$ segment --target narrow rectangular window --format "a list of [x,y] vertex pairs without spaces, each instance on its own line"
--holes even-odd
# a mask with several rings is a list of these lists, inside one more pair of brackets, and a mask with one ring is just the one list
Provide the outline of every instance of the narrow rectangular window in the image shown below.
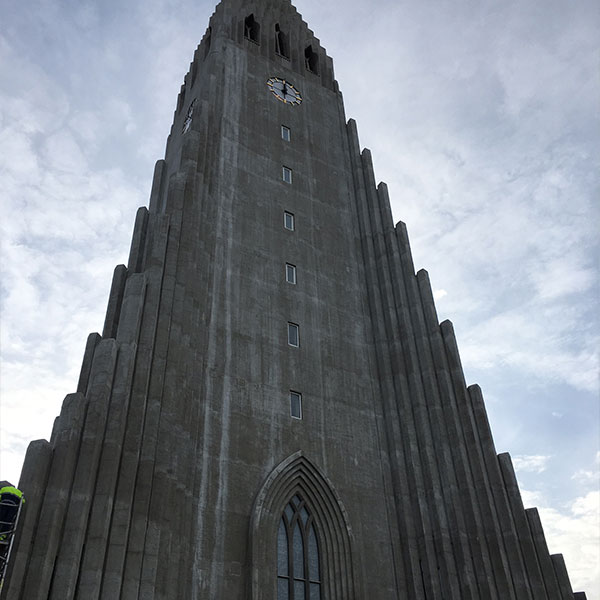
[[289,128],[285,126],[281,125],[281,135],[283,140],[287,142],[291,142],[291,132]]
[[298,419],[302,419],[302,398],[301,394],[290,390],[290,408],[292,417]]
[[294,214],[291,213],[286,211],[285,213],[284,211],[284,225],[285,229],[292,231],[296,230],[295,229],[295,218]]
[[283,166],[282,169],[282,175],[283,181],[287,182],[285,183],[291,184],[292,182],[292,171],[289,167]]
[[288,325],[288,343],[290,346],[297,347],[299,346],[299,325],[289,322]]
[[296,284],[296,266],[288,263],[286,265],[286,280],[287,282],[292,284]]

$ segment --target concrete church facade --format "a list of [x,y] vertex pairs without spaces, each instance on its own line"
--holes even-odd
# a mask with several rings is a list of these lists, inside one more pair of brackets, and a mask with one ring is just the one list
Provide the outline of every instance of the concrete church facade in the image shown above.
[[561,555],[549,555],[537,510],[523,507],[509,455],[496,455],[479,387],[466,386],[451,322],[439,324],[426,271],[414,272],[405,224],[393,224],[385,183],[376,185],[369,151],[360,149],[355,122],[347,122],[331,59],[288,0],[223,0],[216,8],[181,89],[164,159],[157,162],[149,206],[138,210],[128,264],[115,269],[103,332],[88,337],[77,391],[66,398],[50,439],[30,444],[20,484],[27,501],[1,598],[10,600],[219,599],[285,600],[584,599],[585,593],[573,594]]

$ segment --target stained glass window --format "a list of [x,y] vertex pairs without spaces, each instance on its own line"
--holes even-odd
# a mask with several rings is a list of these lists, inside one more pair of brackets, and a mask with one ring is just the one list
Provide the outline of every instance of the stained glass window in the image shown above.
[[278,530],[277,545],[278,568],[277,577],[277,600],[321,600],[321,587],[318,542],[312,515],[302,496],[297,493],[287,505],[282,515]]

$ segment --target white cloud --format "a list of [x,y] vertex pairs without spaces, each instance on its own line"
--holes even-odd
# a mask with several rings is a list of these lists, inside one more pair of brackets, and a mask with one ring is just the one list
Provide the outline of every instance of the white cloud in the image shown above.
[[580,469],[573,474],[572,479],[577,481],[585,485],[594,484],[598,485],[600,482],[600,473],[597,471],[595,471]]
[[[93,163],[94,154],[107,132],[97,124],[107,120],[106,114],[73,108],[65,99],[67,94],[56,80],[52,80],[36,65],[11,51],[6,41],[0,38],[0,52],[12,60],[0,62],[4,83],[11,81],[14,85],[0,85],[0,153],[5,159],[1,165],[2,209],[5,217],[0,223],[2,251],[1,340],[1,390],[0,469],[2,476],[17,482],[26,444],[33,439],[48,438],[63,398],[75,388],[87,332],[101,329],[104,309],[114,266],[126,259],[135,209],[146,201],[145,192],[137,188],[127,172],[119,168],[103,168]],[[127,105],[119,102],[108,108],[115,111],[119,125],[126,127],[132,117]],[[69,124],[84,123],[88,125],[71,129]]]
[[597,489],[600,488],[600,452],[596,455],[594,464],[591,469],[578,469],[572,476],[572,480],[573,480],[580,484]]
[[589,600],[597,600],[600,596],[600,551],[598,543],[600,532],[600,491],[591,491],[584,496],[577,498],[565,506],[560,508],[541,505],[538,509],[542,520],[547,541],[551,553],[563,553],[574,591],[586,591],[588,596]]
[[46,169],[62,172],[75,173],[83,173],[87,168],[87,164],[84,156],[82,150],[69,131],[63,129],[49,135],[44,141],[42,152],[42,160]]
[[574,591],[585,591],[589,600],[598,600],[600,596],[600,548],[598,542],[600,535],[600,492],[592,491],[561,506],[550,506],[547,498],[538,491],[520,490],[525,507],[537,506],[542,522],[547,543],[551,554],[563,554]]
[[552,456],[534,455],[528,456],[522,455],[513,457],[512,460],[516,471],[539,473],[545,472],[548,463]]

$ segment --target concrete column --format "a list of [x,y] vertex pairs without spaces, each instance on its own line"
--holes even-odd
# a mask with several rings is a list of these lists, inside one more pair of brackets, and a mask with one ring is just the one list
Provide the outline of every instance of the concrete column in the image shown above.
[[573,600],[574,596],[564,559],[562,554],[552,554],[551,558],[554,568],[560,591],[560,600]]
[[[379,379],[381,383],[381,389],[377,391],[381,394],[384,413],[384,422],[391,467],[391,475],[399,527],[404,544],[398,551],[403,561],[403,565],[398,565],[396,576],[398,589],[406,588],[408,595],[419,599],[424,598],[423,580],[420,576],[420,548],[424,535],[416,530],[422,531],[422,524],[415,509],[419,500],[414,486],[409,483],[407,475],[415,468],[407,458],[403,444],[405,440],[400,433],[394,388],[390,384],[391,371],[390,356],[385,344],[386,338],[380,293],[377,283],[372,233],[370,219],[366,204],[365,182],[360,164],[360,149],[355,121],[349,120],[347,128],[356,203],[361,242],[365,266],[365,272],[371,320],[378,363]],[[405,579],[397,574],[404,571]]]
[[498,454],[498,460],[506,488],[511,509],[526,569],[525,576],[532,593],[533,600],[547,600],[548,596],[544,587],[535,549],[519,490],[509,453]]
[[123,295],[121,312],[123,317],[119,323],[116,333],[116,338],[119,344],[137,344],[140,333],[141,322],[143,314],[147,283],[145,274],[141,273],[137,274],[132,274],[127,281]]
[[111,600],[121,597],[127,548],[132,528],[132,519],[134,508],[134,494],[137,487],[145,487],[151,485],[147,480],[142,480],[137,484],[139,463],[142,440],[146,423],[146,409],[148,402],[148,384],[152,367],[152,358],[156,341],[156,326],[158,315],[164,260],[168,241],[169,223],[170,219],[167,215],[158,216],[150,215],[148,226],[147,254],[145,275],[147,288],[138,344],[138,350],[129,408],[129,412],[123,444],[119,474],[115,496],[100,597],[104,600]]
[[[165,371],[170,348],[174,314],[174,303],[177,284],[178,263],[183,219],[182,210],[187,186],[193,185],[193,175],[190,168],[187,173],[180,172],[171,177],[167,201],[170,218],[169,239],[165,255],[153,366],[149,386],[145,428],[137,477],[148,482],[148,486],[138,487],[134,502],[134,527],[131,532],[125,569],[124,592],[131,595],[137,589],[141,598],[154,598],[149,592],[155,588],[158,562],[158,538],[162,528],[160,524],[164,519],[165,506],[161,503],[159,507],[152,505],[152,490],[156,489],[155,474],[161,462],[175,459],[160,452],[159,442],[162,414],[167,408],[169,394],[165,386]],[[174,567],[169,557],[164,557],[170,567]]]
[[127,275],[127,268],[123,265],[118,265],[114,270],[106,315],[104,324],[102,338],[115,338],[120,316],[123,297]]
[[89,381],[89,377],[95,350],[102,338],[98,333],[91,333],[88,337],[83,359],[77,388],[77,392],[85,395]]
[[459,376],[449,370],[445,347],[442,339],[429,278],[427,271],[421,270],[417,273],[417,278],[432,364],[431,373],[424,371],[423,376],[437,382],[440,400],[434,404],[430,401],[430,412],[437,419],[439,432],[437,450],[439,455],[447,455],[444,466],[447,471],[446,480],[451,492],[450,498],[453,503],[454,516],[452,520],[454,526],[451,530],[454,538],[454,547],[462,547],[464,565],[462,577],[469,581],[477,594],[490,598],[496,598],[496,588],[479,503],[476,495],[471,466],[473,443],[468,434],[472,431],[471,416],[465,408],[466,390],[461,370]]
[[10,560],[5,575],[5,583],[0,595],[1,600],[22,600],[22,589],[29,562],[30,553],[36,532],[45,492],[52,458],[52,447],[45,439],[29,443],[18,487],[24,492],[25,502],[22,508],[12,548]]
[[559,597],[559,588],[551,558],[548,549],[542,525],[538,512],[536,508],[525,509],[525,511],[535,547],[538,560],[542,574],[548,597],[551,599]]
[[152,213],[162,212],[162,199],[165,183],[165,177],[167,169],[166,161],[161,159],[156,162],[155,167],[149,205],[149,211]]
[[69,600],[73,598],[79,571],[80,560],[86,533],[91,505],[94,493],[98,466],[103,443],[117,354],[117,342],[113,339],[101,341],[95,352],[88,391],[88,406],[79,449],[74,480],[55,567],[52,585],[50,591],[49,600]]
[[[385,323],[384,334],[387,339],[387,347],[392,357],[392,374],[396,398],[400,397],[400,386],[408,384],[408,393],[403,396],[411,399],[409,410],[420,433],[413,441],[413,448],[416,452],[414,462],[424,469],[423,481],[429,482],[430,488],[425,487],[419,496],[424,503],[428,503],[428,509],[422,512],[421,521],[430,520],[423,539],[432,548],[421,561],[421,567],[431,574],[425,581],[435,590],[439,584],[438,572],[448,589],[457,599],[460,595],[454,555],[451,548],[447,510],[444,493],[432,440],[432,430],[426,406],[425,393],[420,375],[420,362],[426,358],[419,352],[418,344],[421,336],[413,333],[416,346],[412,346],[412,335],[402,335],[400,331],[409,331],[415,321],[408,320],[401,326],[398,321],[398,306],[408,306],[418,312],[415,296],[410,296],[407,303],[398,299],[397,273],[403,272],[398,257],[386,187],[382,186],[376,191],[370,151],[364,150],[362,156],[362,161],[368,210],[372,222],[373,238],[379,289],[383,290],[382,298]],[[410,288],[410,278],[414,278],[414,272],[403,271],[404,290]],[[403,345],[405,339],[410,340],[408,346]]]
[[[148,519],[148,531],[145,541],[144,561],[142,572],[143,585],[154,592],[158,598],[167,593],[169,579],[176,574],[181,563],[179,552],[181,545],[190,533],[190,523],[184,523],[182,518],[183,508],[179,503],[181,498],[176,492],[186,481],[182,468],[186,454],[180,450],[188,444],[190,429],[197,429],[186,418],[185,402],[186,390],[182,385],[191,351],[190,336],[193,329],[196,310],[186,311],[185,303],[188,298],[198,297],[198,291],[194,287],[196,277],[188,272],[194,263],[192,252],[196,245],[197,227],[202,206],[198,206],[198,198],[203,190],[196,190],[196,172],[194,163],[189,165],[183,181],[180,199],[172,205],[177,207],[176,212],[171,213],[172,233],[177,236],[177,245],[172,245],[173,253],[168,260],[170,265],[168,278],[172,281],[173,296],[163,300],[170,303],[171,318],[168,333],[169,338],[168,347],[170,359],[162,376],[162,394],[161,417],[158,425],[153,478],[153,494],[149,500]],[[172,547],[168,561],[162,560],[159,555],[164,547]],[[208,296],[215,291],[212,282],[202,293]],[[232,217],[225,213],[221,218],[227,221]],[[145,591],[140,587],[140,595]]]
[[[396,303],[398,313],[402,315],[400,334],[405,348],[411,393],[411,404],[415,421],[414,431],[421,449],[424,480],[431,488],[428,492],[428,512],[433,516],[431,525],[436,541],[436,553],[442,582],[445,588],[442,597],[449,593],[454,597],[470,598],[476,591],[467,539],[461,539],[456,527],[457,503],[456,487],[447,477],[452,477],[451,459],[446,448],[440,453],[443,442],[438,446],[436,438],[446,438],[443,423],[440,417],[440,397],[431,355],[430,345],[406,229],[401,222],[396,228],[396,240],[400,257],[400,264],[396,266],[400,295]],[[454,532],[454,542],[457,546],[456,555],[452,546],[452,528]],[[428,576],[435,581],[436,577],[434,571]]]
[[[475,430],[478,436],[485,469],[488,481],[487,488],[493,499],[493,504],[501,530],[501,539],[504,546],[502,563],[508,565],[509,571],[508,583],[517,598],[531,598],[531,594],[528,584],[521,583],[525,569],[515,527],[509,505],[507,494],[502,477],[481,391],[478,385],[472,385],[468,389],[475,421]],[[448,348],[455,344],[455,339],[451,322],[443,322],[441,328]],[[458,350],[456,349],[448,356],[458,360]]]
[[[149,213],[148,209],[141,207],[137,210],[128,262],[128,272],[135,273],[143,272],[143,265],[146,247]],[[165,161],[158,161],[163,163]]]
[[478,562],[477,554],[481,554],[481,563],[476,565],[478,579],[481,590],[486,589],[490,595],[496,594],[502,599],[516,598],[510,582],[510,573],[504,557],[504,549],[500,526],[494,510],[494,502],[480,445],[470,399],[466,386],[453,327],[448,320],[439,325],[433,326],[437,316],[433,311],[433,299],[429,279],[422,275],[423,283],[421,287],[422,295],[428,296],[428,304],[432,307],[430,316],[434,349],[437,349],[439,374],[444,376],[445,385],[450,386],[448,401],[444,403],[444,410],[447,414],[448,424],[452,430],[450,444],[456,456],[455,461],[463,501],[474,560]]
[[77,587],[76,597],[88,600],[96,600],[99,596],[102,577],[102,572],[108,544],[108,537],[113,511],[114,500],[121,457],[124,433],[127,422],[130,395],[136,351],[135,345],[122,345],[119,350],[106,429],[95,490],[81,563]]
[[35,531],[30,558],[26,573],[21,597],[25,600],[47,600],[56,557],[59,551],[66,509],[70,496],[73,479],[81,442],[81,430],[85,419],[87,403],[82,393],[67,395],[63,403],[57,431],[48,481],[41,506],[37,529]]

